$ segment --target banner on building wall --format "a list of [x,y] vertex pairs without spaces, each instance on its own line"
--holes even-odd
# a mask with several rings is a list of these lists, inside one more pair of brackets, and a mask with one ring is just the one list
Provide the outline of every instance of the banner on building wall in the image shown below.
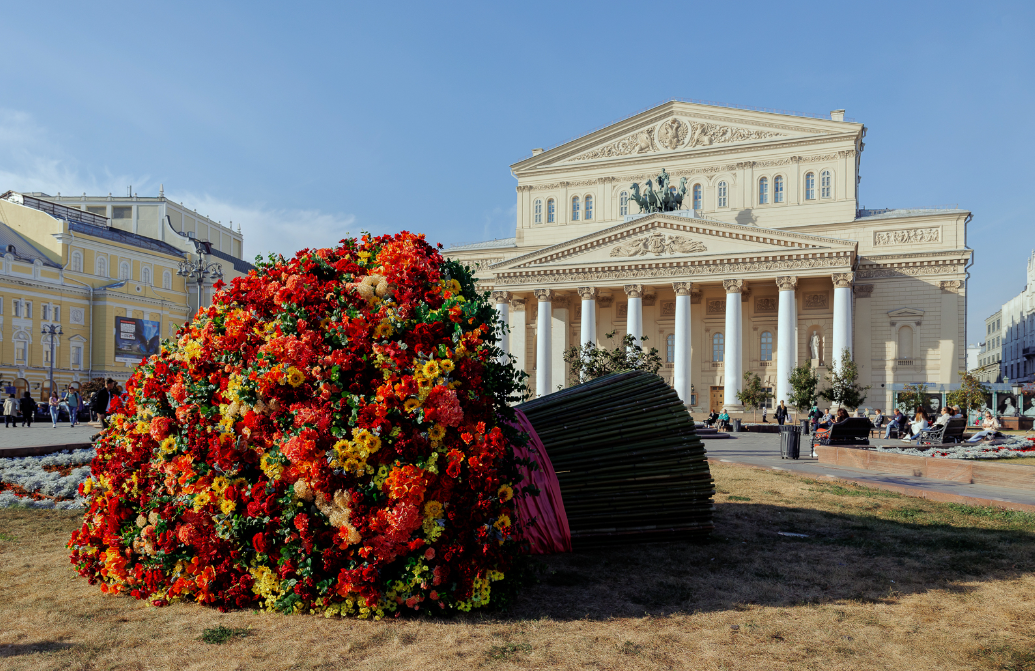
[[137,363],[149,356],[158,353],[161,340],[160,322],[126,317],[115,317],[115,362]]

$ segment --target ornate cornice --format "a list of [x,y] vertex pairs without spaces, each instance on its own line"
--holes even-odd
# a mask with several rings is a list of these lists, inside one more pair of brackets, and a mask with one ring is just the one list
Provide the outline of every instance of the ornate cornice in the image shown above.
[[834,273],[832,276],[833,283],[835,288],[851,288],[855,278],[855,274],[851,272],[847,272],[845,273]]
[[798,278],[795,276],[778,276],[776,279],[776,283],[780,291],[794,291],[796,288]]
[[727,294],[736,293],[741,293],[744,288],[745,281],[740,279],[728,279],[723,281],[723,286]]
[[672,285],[675,292],[677,296],[686,296],[691,295],[693,287],[693,282],[674,282]]

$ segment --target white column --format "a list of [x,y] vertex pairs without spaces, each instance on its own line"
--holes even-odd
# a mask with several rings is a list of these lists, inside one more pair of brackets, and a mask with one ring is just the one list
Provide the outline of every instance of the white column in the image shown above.
[[779,289],[779,305],[777,335],[777,377],[775,390],[776,396],[774,402],[786,401],[789,407],[792,390],[789,378],[796,363],[796,338],[795,334],[796,310],[796,297],[795,293],[797,278],[792,276],[783,276],[775,278]]
[[538,289],[534,291],[538,302],[536,350],[536,393],[538,397],[550,393],[551,387],[551,380],[552,358],[551,354],[552,334],[552,308],[550,299],[553,292],[549,289]]
[[581,299],[581,320],[580,341],[578,345],[580,348],[587,343],[596,344],[596,291],[595,287],[578,287],[577,290]]
[[627,315],[627,333],[633,336],[636,345],[641,345],[642,335],[642,306],[643,284],[633,284],[631,285],[625,285],[624,289],[628,296]]
[[568,298],[552,292],[551,309],[552,338],[551,349],[552,364],[551,375],[551,392],[567,386],[568,365],[564,360],[564,355],[569,345],[569,334],[570,328]]
[[673,377],[675,390],[684,404],[689,405],[691,401],[691,392],[692,386],[690,361],[691,349],[691,298],[692,282],[676,282],[672,284],[676,294],[674,365]]
[[743,406],[737,398],[737,393],[742,390],[743,363],[742,358],[742,317],[741,294],[745,284],[744,280],[725,280],[723,284],[727,294],[726,309],[724,363],[724,387],[723,402],[728,410],[733,409],[740,410]]
[[851,353],[851,339],[850,334],[852,321],[851,317],[852,301],[852,283],[854,279],[854,272],[836,273],[832,275],[834,287],[833,326],[832,349],[828,357],[831,368],[836,367],[845,348]]
[[509,357],[510,352],[509,331],[509,301],[511,297],[510,293],[505,291],[493,291],[492,298],[500,320],[497,338],[498,336],[499,346],[503,353],[500,358],[500,363],[505,365]]
[[509,316],[510,333],[509,338],[510,349],[509,353],[514,360],[516,369],[532,375],[532,371],[528,370],[526,318],[526,300],[522,298],[511,298]]

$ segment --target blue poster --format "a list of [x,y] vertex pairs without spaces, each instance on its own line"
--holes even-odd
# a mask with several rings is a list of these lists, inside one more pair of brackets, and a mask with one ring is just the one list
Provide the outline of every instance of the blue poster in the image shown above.
[[158,353],[160,345],[160,322],[126,317],[115,317],[115,362],[139,363],[143,359]]

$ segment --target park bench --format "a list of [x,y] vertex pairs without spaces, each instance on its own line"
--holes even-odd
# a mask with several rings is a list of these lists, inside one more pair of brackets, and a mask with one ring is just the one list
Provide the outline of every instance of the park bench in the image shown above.
[[869,418],[849,418],[840,423],[835,423],[828,429],[814,432],[812,438],[813,449],[816,444],[827,445],[869,445],[869,435],[872,425]]
[[963,435],[967,427],[966,420],[962,418],[951,419],[945,424],[920,431],[917,442],[921,445],[935,445],[962,442]]

